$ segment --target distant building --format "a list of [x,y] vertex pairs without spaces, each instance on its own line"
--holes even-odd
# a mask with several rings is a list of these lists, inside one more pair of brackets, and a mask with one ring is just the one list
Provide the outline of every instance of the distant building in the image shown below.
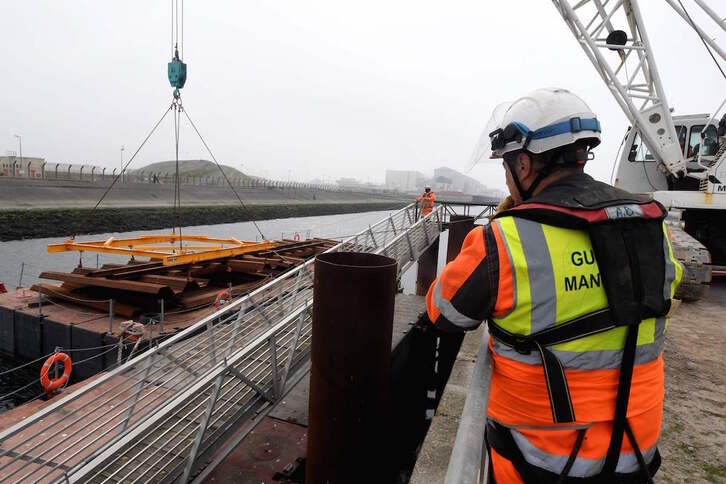
[[421,172],[410,170],[386,170],[385,175],[385,188],[392,190],[396,190],[404,192],[417,192],[422,191],[424,186],[426,183],[426,177]]
[[477,180],[453,169],[446,167],[441,167],[434,170],[433,189],[437,191],[458,192],[471,195],[484,195],[493,192]]
[[0,156],[0,176],[13,177],[42,178],[45,163],[45,159],[34,157],[21,157],[12,155],[10,156]]
[[358,188],[364,185],[363,183],[353,178],[347,177],[343,177],[336,180],[337,185],[343,188]]

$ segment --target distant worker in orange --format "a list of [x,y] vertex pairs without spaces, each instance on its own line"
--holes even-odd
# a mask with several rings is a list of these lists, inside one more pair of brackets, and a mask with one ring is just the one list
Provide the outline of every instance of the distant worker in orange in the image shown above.
[[418,202],[421,209],[421,216],[424,217],[429,214],[432,210],[435,202],[435,193],[431,191],[431,186],[425,186],[425,192],[421,196],[417,198],[417,202]]
[[594,180],[584,173],[584,164],[592,158],[591,150],[600,143],[600,123],[585,102],[565,89],[539,89],[508,105],[497,107],[476,157],[502,159],[511,200],[489,223],[468,233],[459,256],[447,265],[428,291],[426,302],[430,319],[440,330],[471,331],[487,319],[493,366],[485,432],[494,483],[650,483],[661,462],[657,446],[661,427],[664,381],[662,350],[673,296],[683,271],[673,254],[663,206],[647,197],[635,195]]

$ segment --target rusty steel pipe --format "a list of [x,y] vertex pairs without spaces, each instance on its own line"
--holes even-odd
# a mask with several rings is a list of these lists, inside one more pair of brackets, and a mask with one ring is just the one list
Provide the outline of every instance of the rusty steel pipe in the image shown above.
[[390,400],[392,324],[396,286],[396,262],[390,258],[375,254],[334,252],[319,255],[315,262],[314,296],[306,473],[306,484],[335,484],[385,482],[391,480],[391,466],[389,449],[391,404]]
[[463,215],[459,215],[455,214],[450,216],[448,235],[447,254],[446,261],[447,263],[456,258],[460,251],[464,240],[466,236],[474,227],[474,217]]
[[437,237],[435,241],[421,255],[418,260],[416,287],[416,295],[421,296],[425,296],[427,293],[429,288],[435,279],[437,274],[439,243],[439,237]]

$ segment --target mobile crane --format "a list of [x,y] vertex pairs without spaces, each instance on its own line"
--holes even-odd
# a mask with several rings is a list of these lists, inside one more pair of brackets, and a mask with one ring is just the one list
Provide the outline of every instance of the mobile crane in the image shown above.
[[[638,0],[551,0],[631,124],[622,141],[611,178],[614,185],[632,192],[649,193],[669,210],[668,220],[676,256],[685,265],[684,277],[677,296],[684,300],[697,300],[706,294],[714,265],[726,265],[726,115],[719,124],[716,117],[726,103],[725,99],[713,114],[672,116],[645,26]],[[681,0],[664,0],[697,35],[724,76],[716,56],[726,61],[726,52],[693,19]],[[726,24],[704,0],[693,0],[720,28],[726,31]]]

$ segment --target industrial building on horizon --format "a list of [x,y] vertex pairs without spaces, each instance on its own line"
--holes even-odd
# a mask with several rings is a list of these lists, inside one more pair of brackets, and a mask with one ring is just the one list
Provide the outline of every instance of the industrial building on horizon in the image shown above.
[[0,156],[0,176],[14,177],[41,178],[46,163],[44,158],[22,156],[12,155]]
[[434,170],[433,177],[428,177],[417,170],[386,170],[385,179],[385,188],[406,193],[421,193],[426,185],[431,186],[434,191],[441,194],[448,194],[485,195],[502,198],[504,195],[503,191],[487,187],[475,179],[449,167],[439,167]]

